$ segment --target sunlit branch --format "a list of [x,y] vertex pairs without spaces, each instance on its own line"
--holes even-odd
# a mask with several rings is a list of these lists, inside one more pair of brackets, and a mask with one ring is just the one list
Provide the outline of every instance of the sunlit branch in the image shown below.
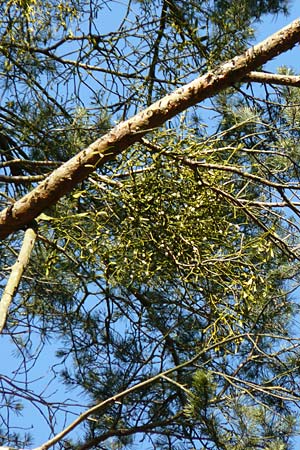
[[300,87],[300,76],[291,75],[271,74],[273,73],[260,72],[252,71],[243,78],[243,81],[248,82],[257,82],[261,83],[270,84],[282,85],[287,86]]
[[12,266],[11,273],[8,280],[1,299],[0,302],[0,334],[2,333],[6,323],[9,308],[14,296],[15,295],[22,276],[28,264],[31,253],[37,236],[36,231],[32,226],[25,231],[24,236],[23,242],[17,259],[14,265]]
[[68,426],[62,431],[52,438],[40,446],[32,450],[47,450],[61,440],[81,423],[86,420],[92,415],[106,409],[107,407],[120,401],[128,395],[146,386],[154,383],[165,377],[165,380],[168,375],[185,367],[192,365],[199,359],[201,355],[227,343],[235,341],[247,336],[247,334],[243,334],[239,335],[228,337],[217,343],[213,344],[199,352],[191,359],[156,375],[121,392],[90,408],[84,412]]
[[0,238],[4,238],[34,219],[47,207],[57,202],[59,198],[70,192],[76,185],[86,178],[98,167],[113,159],[131,145],[138,141],[148,132],[160,126],[181,112],[214,95],[241,80],[246,74],[279,54],[292,48],[300,40],[300,20],[296,20],[289,25],[259,44],[249,49],[243,54],[223,64],[213,71],[195,80],[163,98],[125,122],[122,122],[109,132],[57,169],[32,191],[15,203],[10,211],[4,210],[0,215]]

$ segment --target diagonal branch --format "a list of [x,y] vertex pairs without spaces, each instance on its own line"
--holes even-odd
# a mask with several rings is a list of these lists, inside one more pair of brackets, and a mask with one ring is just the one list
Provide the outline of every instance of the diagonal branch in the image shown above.
[[209,72],[161,99],[128,120],[120,123],[107,134],[96,141],[57,169],[29,193],[16,202],[13,206],[4,210],[0,214],[0,240],[29,223],[45,209],[54,204],[63,196],[68,193],[80,182],[86,178],[98,167],[113,159],[124,150],[136,142],[149,131],[160,126],[181,112],[214,95],[237,82],[242,81],[248,73],[254,70],[276,56],[294,47],[300,40],[300,20],[298,19],[260,43],[238,56],[221,65],[213,71]]
[[16,262],[12,267],[10,275],[3,293],[2,297],[0,301],[0,334],[2,333],[5,326],[8,314],[8,310],[15,294],[24,271],[28,264],[29,260],[37,235],[35,230],[33,226],[32,228],[28,228],[25,232],[23,241],[19,255]]
[[157,382],[162,378],[163,378],[173,383],[175,382],[167,376],[181,369],[192,365],[197,362],[201,355],[223,345],[249,336],[246,332],[241,334],[233,336],[229,336],[218,342],[212,344],[208,347],[200,351],[190,359],[174,367],[170,368],[151,377],[107,399],[83,412],[73,422],[60,432],[49,440],[33,450],[47,450],[54,445],[59,442],[68,434],[80,425],[84,421],[88,419],[93,414],[104,410],[111,405],[121,401],[124,397],[149,385]]

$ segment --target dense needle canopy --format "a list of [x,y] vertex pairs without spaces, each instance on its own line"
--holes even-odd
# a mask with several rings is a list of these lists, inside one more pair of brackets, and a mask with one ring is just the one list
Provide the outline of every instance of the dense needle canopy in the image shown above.
[[[60,432],[81,413],[85,412],[72,433],[63,435],[43,447],[78,449],[255,449],[290,450],[297,427],[299,399],[299,348],[296,321],[298,317],[297,293],[299,250],[299,90],[294,72],[282,66],[277,81],[256,85],[248,72],[207,99],[135,139],[119,153],[94,163],[73,190],[50,204],[37,218],[1,241],[2,343],[12,349],[17,363],[12,372],[0,368],[0,443],[17,449],[40,445],[36,424],[29,430],[28,411],[35,407],[44,420],[44,441]],[[176,0],[109,2],[87,0],[49,1],[5,0],[0,4],[0,201],[8,221],[15,201],[20,202],[57,168],[115,127],[167,94],[209,71],[217,72],[219,65],[243,52],[256,41],[255,33],[267,13],[275,15],[288,13],[287,0],[187,1]],[[47,358],[50,373],[36,385],[36,371]]]

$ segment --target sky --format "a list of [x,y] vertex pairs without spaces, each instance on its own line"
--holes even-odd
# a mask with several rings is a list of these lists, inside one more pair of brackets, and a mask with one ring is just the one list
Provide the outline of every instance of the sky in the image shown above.
[[[285,17],[279,14],[277,18],[273,17],[266,16],[264,21],[260,24],[257,25],[256,41],[257,43],[261,41],[296,19],[300,17],[300,4],[299,0],[293,0],[290,4],[289,16]],[[299,46],[295,46],[292,50],[288,51],[281,55],[275,58],[265,65],[265,69],[275,72],[280,66],[285,65],[289,66],[295,70],[297,74],[300,73],[300,50]]]
[[[266,16],[264,19],[256,28],[257,30],[255,42],[259,42],[300,16],[300,5],[299,0],[291,1],[290,14],[287,18],[279,14],[277,18]],[[41,418],[40,413],[32,408],[26,408],[23,416],[22,423],[27,426],[29,430],[34,436],[35,440],[33,446],[39,446],[49,438],[46,433],[47,427]],[[268,63],[264,68],[270,71],[275,71],[279,66],[284,65],[292,67],[296,73],[300,73],[300,49],[299,46],[289,51]],[[11,376],[17,361],[11,353],[11,349],[7,337],[3,336],[1,340],[0,374]],[[37,393],[44,388],[44,381],[40,380],[45,377],[51,380],[52,376],[49,372],[52,363],[49,359],[47,351],[33,370],[36,377],[36,382],[31,385],[31,389],[35,389]],[[119,22],[119,18],[123,16],[124,9],[122,8],[118,11],[114,10],[107,14],[107,20],[103,24],[104,27],[111,27],[113,21]],[[54,380],[50,386],[49,393],[57,390],[55,397],[59,398],[61,394],[58,385]],[[53,353],[53,347],[56,344],[49,342],[49,353]],[[76,397],[76,392],[70,392],[69,398]],[[295,443],[300,449],[300,439],[297,439]],[[69,423],[70,423],[71,417],[69,417]],[[84,403],[84,398],[81,402]]]

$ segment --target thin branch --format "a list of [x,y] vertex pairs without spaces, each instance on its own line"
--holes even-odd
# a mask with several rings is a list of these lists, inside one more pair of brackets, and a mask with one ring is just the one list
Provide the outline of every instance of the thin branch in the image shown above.
[[1,162],[0,161],[0,166],[1,168],[8,167],[18,166],[22,165],[22,169],[24,167],[57,167],[64,163],[61,161],[52,161],[48,160],[44,161],[38,160],[28,160],[22,159],[18,158],[20,159],[12,159],[7,161]]
[[155,79],[156,74],[155,73],[156,68],[159,58],[159,54],[161,42],[162,41],[166,25],[167,11],[168,3],[164,0],[163,3],[161,13],[159,28],[156,39],[153,46],[153,55],[148,74],[149,83],[147,101],[147,105],[150,105],[152,102],[152,98]]
[[47,175],[30,175],[26,176],[22,175],[13,176],[5,175],[0,175],[0,182],[6,183],[9,184],[23,184],[41,181],[45,179]]
[[268,73],[264,72],[260,72],[252,71],[243,78],[243,81],[248,82],[257,82],[269,84],[272,84],[288,86],[300,87],[300,76],[285,75]]
[[61,440],[81,423],[89,418],[89,416],[102,410],[113,404],[118,402],[127,395],[157,381],[162,378],[168,380],[167,375],[193,364],[199,359],[202,354],[207,352],[226,343],[243,338],[248,336],[248,334],[243,334],[225,338],[221,342],[215,343],[196,354],[193,358],[165,371],[158,374],[131,387],[109,398],[85,411],[63,430],[55,436],[40,446],[33,449],[34,450],[47,450]]
[[192,160],[188,158],[184,157],[178,157],[177,159],[183,163],[191,167],[201,167],[210,170],[217,170],[229,172],[237,174],[244,178],[247,178],[253,181],[255,181],[263,185],[280,189],[291,189],[300,190],[300,183],[295,183],[287,184],[283,183],[273,182],[267,179],[251,173],[245,171],[235,166],[227,166],[220,164],[215,164]]
[[[156,422],[152,422],[144,424],[140,426],[135,426],[132,428],[122,428],[112,429],[100,435],[93,438],[88,441],[77,447],[77,450],[87,450],[94,447],[98,445],[102,442],[114,436],[128,436],[139,433],[144,432],[150,432],[159,434],[163,434],[162,430],[166,430],[168,426],[172,425],[173,422],[182,416],[182,411],[167,420],[160,420]],[[158,429],[160,431],[151,431],[154,429]]]

